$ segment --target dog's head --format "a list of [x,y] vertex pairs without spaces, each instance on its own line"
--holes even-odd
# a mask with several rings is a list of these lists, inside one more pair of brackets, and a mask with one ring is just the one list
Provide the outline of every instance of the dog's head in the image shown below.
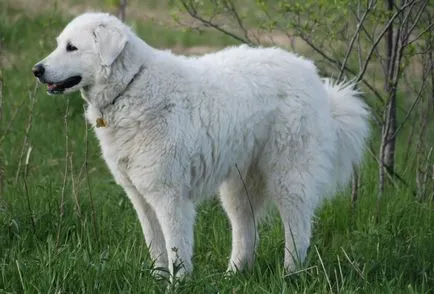
[[72,92],[87,86],[92,86],[97,80],[102,71],[106,68],[110,67],[122,52],[128,40],[124,25],[115,17],[108,14],[100,13],[86,13],[76,18],[67,25],[63,31],[57,38],[57,48],[49,55],[44,59],[36,64],[32,70],[34,75],[38,78],[40,82],[47,84],[49,94],[59,94]]

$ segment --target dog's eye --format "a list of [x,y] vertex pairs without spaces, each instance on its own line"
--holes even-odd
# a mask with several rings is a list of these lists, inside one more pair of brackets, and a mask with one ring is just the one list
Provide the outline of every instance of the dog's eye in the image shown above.
[[66,51],[67,51],[69,52],[78,50],[79,49],[70,43],[67,43],[66,47]]

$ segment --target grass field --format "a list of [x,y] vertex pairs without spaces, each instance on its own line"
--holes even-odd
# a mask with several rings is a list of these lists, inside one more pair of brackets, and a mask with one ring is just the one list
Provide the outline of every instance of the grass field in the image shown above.
[[[23,1],[0,1],[0,63],[3,80],[3,114],[0,131],[0,166],[3,178],[0,202],[0,293],[163,293],[167,287],[151,277],[152,267],[135,212],[123,192],[114,182],[100,156],[99,148],[92,131],[88,131],[83,116],[83,103],[78,94],[66,96],[48,96],[42,86],[38,88],[31,74],[31,66],[54,48],[54,38],[71,18],[70,14],[61,12],[57,6],[41,9],[15,4]],[[368,154],[362,169],[363,178],[358,201],[353,209],[348,190],[342,193],[318,211],[315,221],[313,238],[306,262],[298,273],[286,274],[283,270],[283,233],[279,218],[275,212],[260,228],[260,242],[253,271],[226,278],[224,274],[230,252],[230,227],[218,202],[208,202],[199,207],[195,231],[194,272],[191,279],[179,285],[175,292],[184,293],[428,293],[434,292],[434,199],[416,200],[409,189],[400,185],[389,187],[381,200],[378,217],[376,217],[377,181],[377,164]],[[150,45],[160,48],[202,46],[221,47],[235,42],[214,32],[199,32],[164,27],[139,18],[132,18],[127,20]],[[397,152],[397,167],[401,168],[403,153]],[[412,171],[407,171],[408,181],[413,186]],[[372,143],[375,147],[379,135],[376,129]],[[399,139],[398,147],[405,145],[405,140]],[[105,5],[102,0],[97,5]]]

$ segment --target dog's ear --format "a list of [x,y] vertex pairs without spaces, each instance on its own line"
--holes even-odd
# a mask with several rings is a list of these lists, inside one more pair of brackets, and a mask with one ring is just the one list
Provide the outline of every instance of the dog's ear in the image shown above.
[[117,28],[103,25],[99,25],[94,32],[96,47],[99,53],[103,66],[111,66],[112,64],[123,50],[127,42],[127,36]]

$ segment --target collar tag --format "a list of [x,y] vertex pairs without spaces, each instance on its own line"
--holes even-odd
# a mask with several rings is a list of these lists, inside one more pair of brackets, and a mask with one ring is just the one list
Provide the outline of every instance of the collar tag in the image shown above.
[[107,127],[107,122],[101,117],[100,117],[96,119],[96,127],[98,128],[102,128],[100,127],[104,128]]

